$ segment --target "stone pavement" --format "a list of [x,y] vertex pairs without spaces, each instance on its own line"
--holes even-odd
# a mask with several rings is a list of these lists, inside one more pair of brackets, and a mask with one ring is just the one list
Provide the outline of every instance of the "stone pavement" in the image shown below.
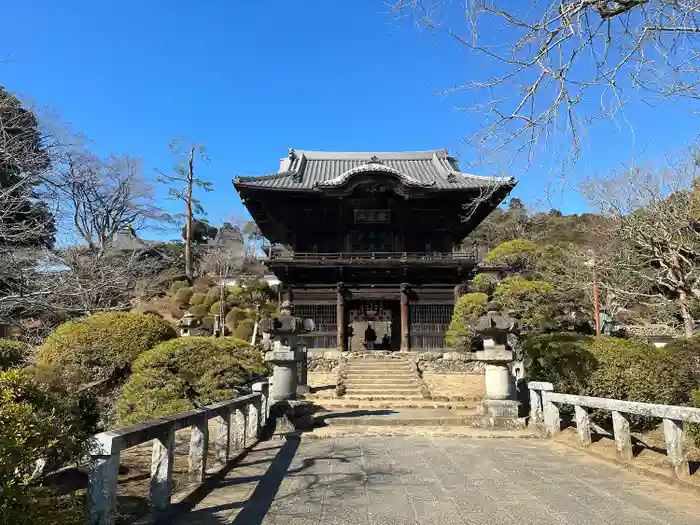
[[339,437],[332,439],[294,439],[261,443],[190,511],[172,522],[178,525],[451,525],[468,524],[491,525],[611,525],[622,524],[687,525],[700,524],[699,497],[636,475],[549,441],[509,439],[471,439],[414,436],[410,437]]

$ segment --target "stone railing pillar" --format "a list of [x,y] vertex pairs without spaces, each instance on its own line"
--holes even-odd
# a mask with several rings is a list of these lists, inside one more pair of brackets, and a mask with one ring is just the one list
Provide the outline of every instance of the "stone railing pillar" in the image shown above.
[[87,495],[88,515],[88,525],[114,525],[116,518],[116,494],[120,456],[119,452],[107,455],[92,455],[92,466],[89,474]]
[[550,399],[548,391],[542,391],[542,398],[544,423],[547,433],[552,436],[560,432],[561,430],[561,425],[560,412],[558,406]]
[[231,454],[230,455],[231,445],[231,423],[232,415],[230,410],[223,416],[217,416],[214,420],[215,425],[214,448],[216,457],[219,464],[224,465],[229,461]]
[[169,506],[171,502],[172,488],[172,478],[174,454],[174,427],[171,426],[159,437],[153,440],[151,474],[149,496],[150,506],[152,510],[157,511],[163,510]]
[[206,465],[209,441],[209,433],[208,420],[205,416],[191,427],[190,447],[189,456],[189,478],[191,482],[198,483],[202,482],[206,476]]
[[553,387],[552,383],[546,382],[528,382],[530,409],[530,424],[534,426],[540,426],[544,424],[544,418],[542,393],[546,391],[553,391]]
[[629,421],[626,415],[617,411],[612,411],[613,432],[617,455],[617,459],[621,461],[631,461],[633,458],[633,450],[631,438],[631,434]]
[[688,459],[684,452],[683,437],[683,421],[668,418],[664,418],[663,423],[664,435],[666,447],[667,455],[673,467],[675,476],[680,479],[687,478],[690,474]]
[[410,285],[407,283],[402,283],[400,287],[400,310],[401,332],[401,337],[400,350],[403,352],[408,352],[410,345],[409,318],[409,301]]

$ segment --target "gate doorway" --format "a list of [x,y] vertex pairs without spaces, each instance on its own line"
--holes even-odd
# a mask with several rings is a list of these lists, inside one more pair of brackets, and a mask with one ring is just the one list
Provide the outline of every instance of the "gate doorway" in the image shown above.
[[364,351],[368,349],[365,339],[367,329],[371,326],[375,333],[376,339],[374,345],[374,350],[398,350],[400,343],[400,322],[398,318],[399,306],[399,301],[378,301],[357,300],[350,301],[348,313],[348,346],[351,351]]

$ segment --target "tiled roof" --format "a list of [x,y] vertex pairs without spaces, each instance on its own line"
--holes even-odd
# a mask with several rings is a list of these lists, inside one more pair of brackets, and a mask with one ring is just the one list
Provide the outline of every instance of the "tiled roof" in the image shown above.
[[239,177],[234,180],[234,185],[243,187],[310,190],[317,188],[331,187],[343,185],[349,178],[358,173],[390,173],[398,177],[408,186],[422,187],[440,190],[465,189],[475,189],[499,185],[514,185],[514,180],[510,177],[489,177],[473,175],[459,172],[456,160],[449,156],[446,149],[415,152],[325,152],[298,150],[290,150],[290,161],[285,171],[273,175],[246,177]]

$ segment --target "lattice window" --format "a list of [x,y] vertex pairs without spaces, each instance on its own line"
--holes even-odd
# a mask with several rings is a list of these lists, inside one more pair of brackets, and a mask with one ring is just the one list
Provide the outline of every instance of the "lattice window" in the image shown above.
[[438,334],[420,334],[416,335],[411,335],[410,340],[410,346],[412,350],[420,350],[443,349],[447,348],[444,335]]
[[336,306],[332,305],[296,305],[294,308],[294,315],[303,318],[312,318],[315,324],[315,328],[313,332],[318,333],[331,332],[335,333],[337,330],[337,313]]
[[411,324],[434,324],[438,325],[443,324],[449,324],[452,316],[453,306],[451,305],[423,305],[418,304],[414,305],[410,305],[409,311]]

